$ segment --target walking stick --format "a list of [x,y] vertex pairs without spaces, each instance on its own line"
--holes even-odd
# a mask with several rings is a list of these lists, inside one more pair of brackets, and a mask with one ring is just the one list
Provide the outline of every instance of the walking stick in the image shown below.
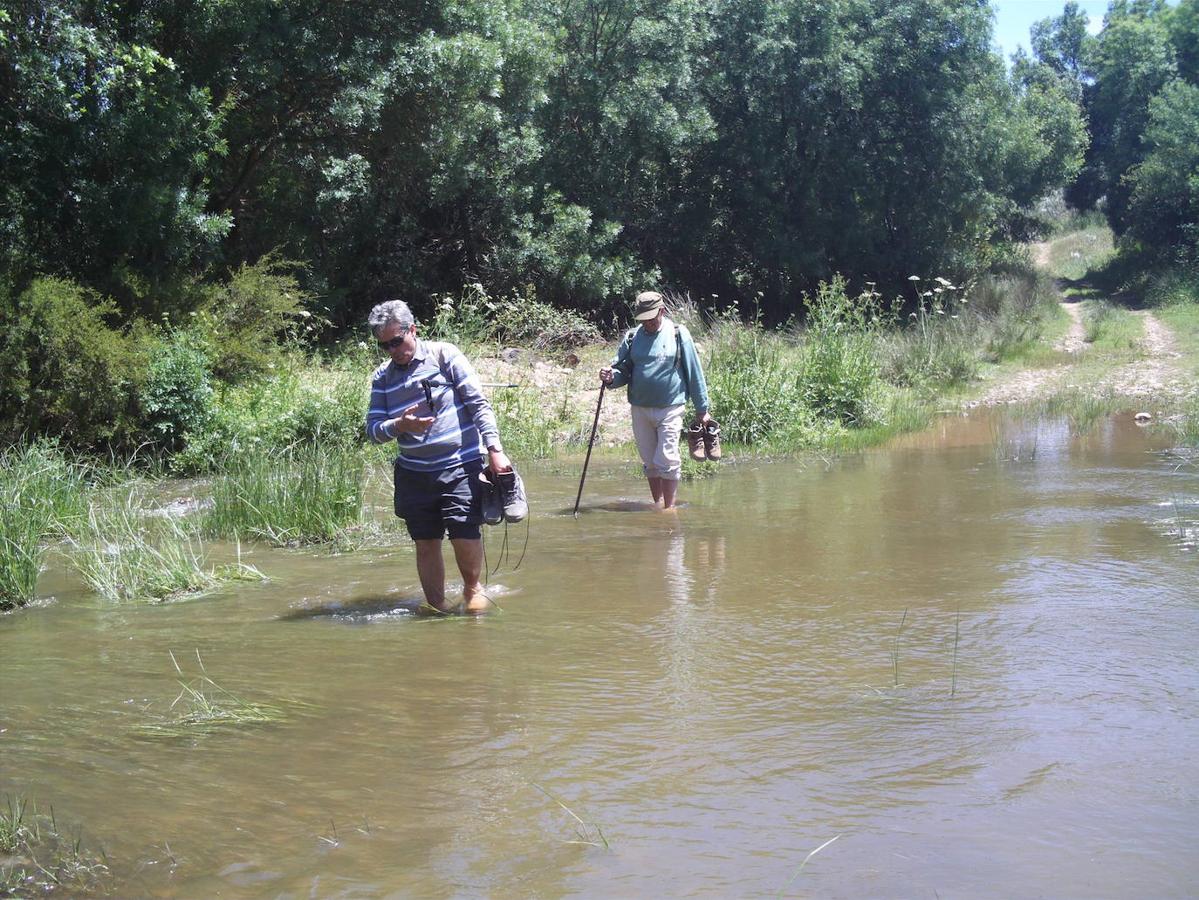
[[596,434],[600,412],[604,395],[606,384],[602,382],[601,383],[597,405],[586,456],[574,509],[573,516],[577,519],[580,502],[587,470]]

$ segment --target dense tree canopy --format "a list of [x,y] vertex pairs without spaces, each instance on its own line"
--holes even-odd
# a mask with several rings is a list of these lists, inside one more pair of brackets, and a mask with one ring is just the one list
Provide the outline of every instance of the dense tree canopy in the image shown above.
[[[128,315],[179,314],[199,304],[196,286],[270,254],[307,265],[306,287],[326,302],[335,321],[350,323],[379,297],[400,296],[428,311],[432,295],[478,281],[494,291],[533,290],[550,302],[596,309],[649,282],[755,304],[777,319],[801,310],[800,294],[838,271],[853,279],[897,282],[915,271],[960,275],[986,264],[989,244],[1021,206],[1075,176],[1085,140],[1078,104],[1087,40],[1076,9],[1034,35],[1037,58],[1009,74],[991,46],[991,9],[984,0],[403,0],[3,0],[0,5],[0,256],[14,292],[37,273],[72,278],[115,299]],[[1151,99],[1189,64],[1185,60],[1187,2],[1168,26],[1156,4],[1134,3],[1094,54],[1090,108],[1114,110],[1088,160],[1101,189],[1127,206],[1134,191],[1123,175],[1144,158]]]
[[[1076,206],[1087,207],[1102,201],[1112,227],[1124,238],[1124,247],[1164,259],[1195,263],[1199,255],[1199,0],[1183,0],[1172,6],[1161,0],[1113,0],[1097,39],[1081,42],[1077,69],[1091,141],[1083,170],[1067,195]],[[1033,30],[1046,38],[1037,51],[1043,63],[1053,66],[1060,46],[1076,44],[1066,35],[1076,33],[1077,17],[1042,22]]]

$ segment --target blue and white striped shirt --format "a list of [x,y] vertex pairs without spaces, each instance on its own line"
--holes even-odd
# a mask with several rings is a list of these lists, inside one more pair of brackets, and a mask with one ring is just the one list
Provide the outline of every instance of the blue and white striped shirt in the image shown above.
[[440,471],[482,458],[486,447],[500,447],[498,424],[490,403],[484,395],[477,375],[464,354],[452,343],[418,340],[415,353],[409,365],[400,367],[390,360],[380,365],[372,375],[370,402],[366,417],[366,434],[373,442],[384,443],[394,438],[385,431],[384,424],[414,405],[418,416],[434,415],[435,421],[425,434],[400,433],[396,438],[402,467],[419,471]]

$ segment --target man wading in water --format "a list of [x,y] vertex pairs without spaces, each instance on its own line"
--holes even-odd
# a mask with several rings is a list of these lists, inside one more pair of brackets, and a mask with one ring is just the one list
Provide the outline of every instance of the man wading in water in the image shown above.
[[[374,306],[367,320],[381,348],[391,357],[374,371],[365,428],[369,439],[379,444],[396,439],[400,453],[394,465],[395,514],[403,519],[415,545],[418,574],[427,603],[439,612],[483,613],[490,603],[481,586],[483,555],[481,536],[483,486],[478,478],[486,465],[506,511],[525,504],[515,487],[515,474],[502,446],[495,416],[471,364],[456,346],[443,342],[420,340],[411,310],[403,301],[390,301]],[[464,586],[461,604],[446,603],[442,541],[447,530]]]
[[704,374],[688,329],[666,317],[664,300],[660,292],[640,292],[634,303],[634,317],[640,324],[625,336],[611,365],[600,369],[599,376],[602,383],[615,388],[627,384],[635,440],[654,502],[661,502],[663,510],[674,508],[678,482],[681,474],[680,438],[686,402],[689,397],[697,411],[697,422],[688,432],[693,459],[720,459],[718,431],[708,411],[709,405]]

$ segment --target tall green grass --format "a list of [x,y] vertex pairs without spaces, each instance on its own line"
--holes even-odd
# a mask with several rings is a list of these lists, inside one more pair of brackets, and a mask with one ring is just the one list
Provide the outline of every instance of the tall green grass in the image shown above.
[[1123,352],[1140,350],[1145,328],[1140,320],[1126,309],[1103,300],[1091,300],[1086,303],[1083,314],[1086,340],[1096,347]]
[[296,355],[281,357],[276,369],[265,376],[223,388],[215,397],[208,422],[202,433],[187,433],[184,448],[170,459],[171,471],[182,474],[207,474],[220,472],[227,457],[261,453],[266,449],[308,442],[345,447],[357,446],[363,439],[363,419],[369,395],[368,375],[379,360],[364,349],[350,355],[362,365],[354,370],[343,364],[328,365]]
[[261,538],[280,546],[334,541],[342,531],[361,522],[362,514],[364,459],[361,448],[315,444],[301,444],[273,451],[249,452],[227,461],[225,470],[213,482],[213,504],[202,525],[207,535],[229,539]]
[[505,451],[514,459],[543,459],[552,455],[558,431],[564,426],[564,404],[548,405],[544,396],[533,387],[523,386],[495,389],[491,395],[491,404],[496,415]]
[[18,445],[0,451],[0,611],[27,604],[34,598],[46,541],[54,536],[70,533],[78,527],[86,508],[86,491],[89,467],[69,461],[53,442],[38,442]]

